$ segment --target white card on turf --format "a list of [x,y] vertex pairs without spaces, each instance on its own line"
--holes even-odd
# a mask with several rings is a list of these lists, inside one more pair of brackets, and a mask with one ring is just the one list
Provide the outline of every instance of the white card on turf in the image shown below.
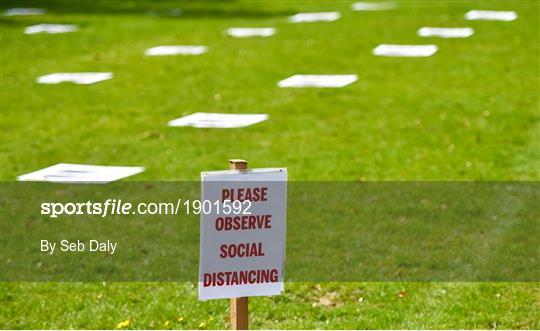
[[208,50],[206,46],[158,46],[146,50],[145,53],[146,56],[159,56],[180,55],[199,55],[204,53]]
[[299,13],[290,17],[289,17],[288,21],[291,23],[314,22],[321,21],[336,21],[341,17],[341,13],[337,12],[315,12],[311,13]]
[[351,6],[352,10],[357,11],[369,11],[388,10],[393,9],[396,7],[395,3],[389,2],[356,2],[358,3],[353,3]]
[[227,34],[232,37],[238,38],[257,37],[267,37],[271,36],[275,34],[275,28],[270,27],[262,28],[240,28],[236,27],[234,28],[230,28],[227,30]]
[[41,8],[13,8],[9,9],[4,12],[4,16],[17,16],[36,15],[41,15],[45,14],[45,10]]
[[308,87],[331,88],[338,88],[343,87],[350,84],[354,82],[358,79],[357,75],[353,74],[341,75],[311,75],[297,74],[278,82],[278,86],[284,88],[290,88],[288,87],[297,88]]
[[402,57],[428,57],[432,55],[437,52],[438,48],[436,45],[398,45],[382,44],[373,49],[373,54],[377,56]]
[[69,82],[77,84],[91,84],[110,79],[113,77],[113,73],[103,72],[85,72],[83,73],[55,73],[38,77],[37,79],[37,83],[44,84],[56,84],[65,82]]
[[198,128],[236,128],[245,127],[267,120],[269,115],[265,114],[233,114],[211,113],[203,113],[199,112],[184,117],[169,121],[168,125],[173,127],[190,126]]
[[471,10],[464,15],[467,20],[486,20],[507,21],[511,21],[516,20],[518,16],[516,12],[512,11],[499,11],[477,10]]
[[466,38],[471,36],[475,31],[471,28],[447,28],[427,27],[423,27],[418,30],[418,35],[422,37],[430,37],[453,38]]
[[26,27],[24,33],[27,34],[33,34],[42,33],[57,34],[62,33],[73,32],[78,30],[78,25],[62,24],[39,24],[35,25]]
[[17,178],[20,181],[38,181],[62,183],[107,183],[131,176],[144,171],[144,167],[103,166],[76,164],[60,163],[50,167],[26,174],[22,175]]

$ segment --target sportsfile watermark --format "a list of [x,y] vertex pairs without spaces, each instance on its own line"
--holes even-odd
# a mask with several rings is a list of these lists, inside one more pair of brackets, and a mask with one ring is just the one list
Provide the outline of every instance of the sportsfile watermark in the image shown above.
[[[540,182],[293,182],[287,184],[285,265],[285,281],[345,282],[366,281],[509,281],[540,282],[540,238],[537,234],[540,227]],[[279,217],[266,211],[275,199],[266,199],[264,191],[218,190],[214,196],[201,195],[201,182],[122,182],[105,185],[77,185],[3,181],[0,199],[0,265],[2,281],[198,281],[202,218],[205,224],[209,251],[217,260],[257,259],[272,254],[272,246],[266,243],[266,234],[276,229]],[[223,183],[223,188],[237,189],[236,183]],[[261,182],[251,186],[262,188],[274,184]],[[260,239],[247,239],[247,234],[260,235]],[[221,284],[216,270],[216,278],[205,280]],[[230,269],[219,270],[225,278]]]
[[134,203],[119,199],[111,199],[103,201],[69,202],[43,202],[40,206],[40,213],[51,218],[57,218],[60,216],[85,215],[94,215],[103,218],[108,216],[123,215],[164,215],[195,214],[193,215],[216,213],[228,215],[251,215],[252,200],[225,200],[221,201],[199,200],[184,200],[180,197],[174,202],[142,202]]
[[46,215],[52,218],[57,218],[64,215],[96,215],[102,218],[115,215],[165,215],[192,214],[196,215],[203,214],[207,215],[213,213],[228,215],[251,215],[252,204],[255,202],[266,202],[268,198],[268,186],[261,185],[253,188],[232,188],[222,190],[220,199],[212,201],[194,199],[194,200],[178,198],[173,202],[156,201],[152,202],[142,202],[134,203],[121,199],[109,198],[104,201],[95,201],[89,200],[82,202],[55,202],[47,201],[40,204],[41,215]]

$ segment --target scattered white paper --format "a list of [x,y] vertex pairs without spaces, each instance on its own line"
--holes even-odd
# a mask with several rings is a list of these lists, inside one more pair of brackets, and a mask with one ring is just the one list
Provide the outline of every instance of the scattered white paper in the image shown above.
[[317,12],[315,13],[299,13],[289,17],[288,21],[291,23],[314,22],[321,21],[336,21],[341,17],[341,13],[337,12]]
[[267,120],[269,115],[265,114],[233,114],[211,113],[205,113],[199,112],[187,116],[169,121],[168,126],[176,127],[189,126],[200,128],[236,128],[245,127]]
[[39,8],[13,8],[9,9],[4,12],[4,16],[17,16],[36,15],[42,15],[46,13],[45,9]]
[[507,21],[511,21],[516,20],[518,16],[516,12],[512,11],[499,11],[477,10],[471,10],[464,15],[467,20],[486,20]]
[[60,24],[39,24],[35,25],[26,27],[24,33],[27,34],[35,34],[42,33],[57,34],[62,33],[73,32],[78,30],[78,25]]
[[113,73],[103,72],[85,72],[83,73],[55,73],[42,76],[38,77],[36,81],[41,84],[56,84],[64,82],[71,82],[77,84],[91,84],[110,79],[113,77]]
[[204,53],[208,50],[206,46],[158,46],[146,50],[145,53],[146,56],[159,56],[180,55],[199,55]]
[[428,57],[432,55],[437,52],[438,48],[436,45],[398,45],[382,44],[373,49],[373,54],[377,56],[402,57]]
[[37,171],[22,175],[17,178],[20,181],[37,181],[61,183],[96,183],[103,184],[118,180],[144,171],[144,167],[103,166],[78,164],[60,163]]
[[471,36],[475,31],[471,28],[447,28],[427,27],[423,27],[418,30],[418,35],[422,37],[430,37],[453,38],[466,38]]
[[352,10],[357,11],[373,11],[384,10],[388,10],[396,8],[396,4],[391,2],[358,2],[351,5]]
[[297,74],[278,82],[278,86],[284,88],[290,88],[288,87],[297,88],[307,87],[330,88],[338,88],[346,86],[354,82],[358,79],[357,75],[353,74],[341,75],[311,75]]
[[276,29],[271,27],[263,28],[240,28],[234,27],[236,28],[230,28],[227,30],[227,34],[232,37],[238,38],[257,37],[267,37],[271,36],[275,34]]

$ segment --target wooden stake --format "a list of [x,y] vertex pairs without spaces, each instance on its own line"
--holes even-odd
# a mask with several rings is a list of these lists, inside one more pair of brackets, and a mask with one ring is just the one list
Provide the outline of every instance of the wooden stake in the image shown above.
[[[241,297],[237,298],[230,298],[230,316],[231,326],[233,330],[248,330],[249,321],[248,310],[248,297]],[[247,170],[247,161],[239,159],[229,159],[230,170]]]
[[237,298],[230,298],[230,310],[231,328],[234,330],[248,330],[249,319],[248,312],[248,297],[241,297]]
[[229,165],[231,170],[246,170],[247,168],[247,161],[240,159],[230,159],[229,161]]

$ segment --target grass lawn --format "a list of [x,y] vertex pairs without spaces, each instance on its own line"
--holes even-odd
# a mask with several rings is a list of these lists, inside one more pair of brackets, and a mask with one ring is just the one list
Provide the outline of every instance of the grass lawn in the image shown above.
[[[246,158],[252,167],[287,166],[290,180],[540,180],[539,72],[540,8],[538,1],[402,1],[396,10],[373,12],[351,12],[350,2],[222,1],[209,3],[168,1],[101,1],[4,1],[0,7],[42,7],[50,10],[46,16],[1,17],[1,181],[11,181],[19,175],[61,162],[145,166],[147,170],[133,180],[198,180],[201,171],[225,169],[229,158]],[[254,328],[540,328],[540,284],[528,283],[288,283],[284,296],[251,299],[251,321]],[[194,284],[148,283],[1,283],[0,327],[10,328],[228,328],[226,300],[198,303]],[[166,127],[169,120],[196,112],[268,113],[270,120],[247,128],[228,130]],[[328,74],[358,74],[359,81],[342,89],[279,89],[276,82],[297,73]],[[436,43],[440,51],[430,58],[385,58],[372,56],[370,51],[380,43]],[[34,82],[38,76],[56,72],[111,71],[115,78],[95,85],[39,85]],[[143,51],[150,47],[175,44],[208,46],[209,52],[203,55],[144,58]],[[435,39],[418,37],[415,32],[422,26],[474,27],[475,35],[466,39]],[[464,21],[463,14],[471,9],[515,10],[520,17],[514,22]],[[321,11],[340,10],[344,16],[336,22],[289,24],[285,17],[300,11]],[[269,38],[231,39],[222,32],[232,26],[275,26],[278,34]],[[80,25],[79,32],[56,35],[23,35],[24,27],[40,23],[71,23]],[[180,17],[167,16],[175,7],[183,9]]]
[[[429,328],[450,329],[470,328],[493,329],[539,329],[540,288],[537,284],[407,283],[326,283],[322,284],[302,283],[288,283],[283,296],[250,298],[250,320],[252,328],[329,329],[372,329],[376,328],[417,329]],[[198,303],[196,284],[150,283],[135,283],[47,284],[25,283],[5,285],[1,298],[3,303],[1,314],[3,328],[77,328],[109,329],[117,327],[119,323],[129,320],[129,328],[184,329],[229,328],[228,313],[228,300],[216,300]]]

